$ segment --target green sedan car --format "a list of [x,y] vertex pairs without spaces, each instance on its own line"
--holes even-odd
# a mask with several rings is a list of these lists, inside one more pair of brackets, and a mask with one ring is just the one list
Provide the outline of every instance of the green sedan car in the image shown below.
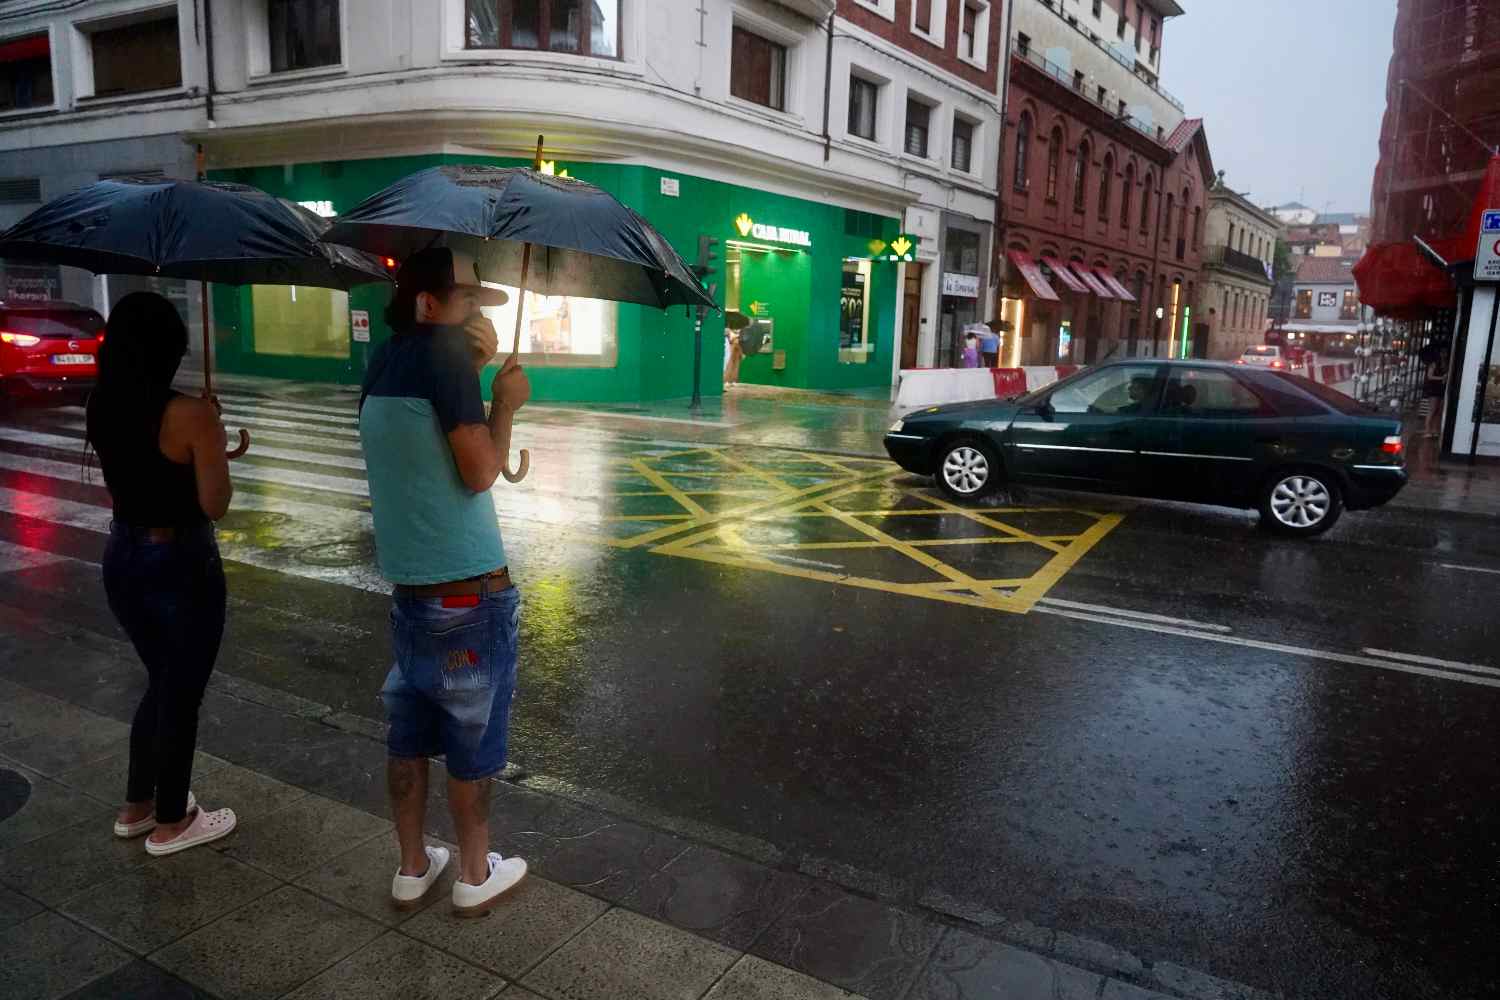
[[1333,526],[1343,510],[1369,509],[1389,501],[1407,481],[1400,420],[1376,411],[1335,390],[1289,372],[1225,363],[1136,359],[1092,367],[1042,389],[1012,399],[945,405],[918,411],[897,422],[883,439],[890,457],[909,472],[934,476],[941,489],[960,502],[980,498],[1008,483],[1178,500],[1260,510],[1263,526],[1289,535],[1316,535]]

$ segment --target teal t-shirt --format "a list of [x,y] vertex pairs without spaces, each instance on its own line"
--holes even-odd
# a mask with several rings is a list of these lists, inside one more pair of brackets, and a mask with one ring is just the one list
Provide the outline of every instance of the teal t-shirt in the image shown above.
[[420,327],[380,344],[370,359],[361,400],[359,426],[372,506],[378,562],[383,577],[396,584],[423,585],[466,579],[488,573],[507,565],[493,499],[488,492],[475,494],[463,483],[446,434],[460,425],[486,423],[481,393],[463,333],[453,328]]

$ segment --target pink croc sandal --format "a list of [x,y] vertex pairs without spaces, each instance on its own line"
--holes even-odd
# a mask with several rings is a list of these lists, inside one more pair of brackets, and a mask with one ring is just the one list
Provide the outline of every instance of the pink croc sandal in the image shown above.
[[[130,824],[126,824],[116,820],[113,828],[115,836],[122,839],[132,839],[149,833],[154,830],[158,823],[153,815]],[[190,811],[196,807],[196,800],[193,793],[189,791],[186,808]]]
[[208,812],[199,808],[190,824],[178,836],[164,843],[155,843],[148,839],[145,845],[148,854],[158,857],[172,854],[220,839],[234,830],[237,820],[233,810],[226,808]]

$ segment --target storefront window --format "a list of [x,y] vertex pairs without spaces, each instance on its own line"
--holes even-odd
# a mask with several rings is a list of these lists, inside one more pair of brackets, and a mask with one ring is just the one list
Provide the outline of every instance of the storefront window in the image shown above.
[[258,285],[252,288],[254,350],[259,354],[341,359],[350,358],[350,329],[348,295],[343,291],[303,286],[280,286]]
[[466,47],[470,49],[506,48],[552,51],[618,59],[620,33],[619,0],[466,0]]
[[844,261],[842,282],[839,357],[841,363],[866,363],[872,346],[869,341],[869,283],[871,268],[869,260]]
[[[614,367],[617,355],[616,328],[617,309],[614,304],[606,301],[568,296],[548,296],[528,293],[525,298],[525,311],[521,327],[519,352],[524,363],[535,365],[586,367]],[[510,299],[504,306],[485,308],[484,313],[495,325],[499,338],[502,355],[508,354],[513,343],[518,295],[516,289],[506,286]]]

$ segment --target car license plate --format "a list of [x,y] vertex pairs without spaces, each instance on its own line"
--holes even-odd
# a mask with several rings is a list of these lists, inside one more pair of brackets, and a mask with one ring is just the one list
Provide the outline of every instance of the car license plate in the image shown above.
[[86,354],[61,354],[52,356],[52,363],[55,365],[86,365],[93,364],[95,360],[94,355]]

